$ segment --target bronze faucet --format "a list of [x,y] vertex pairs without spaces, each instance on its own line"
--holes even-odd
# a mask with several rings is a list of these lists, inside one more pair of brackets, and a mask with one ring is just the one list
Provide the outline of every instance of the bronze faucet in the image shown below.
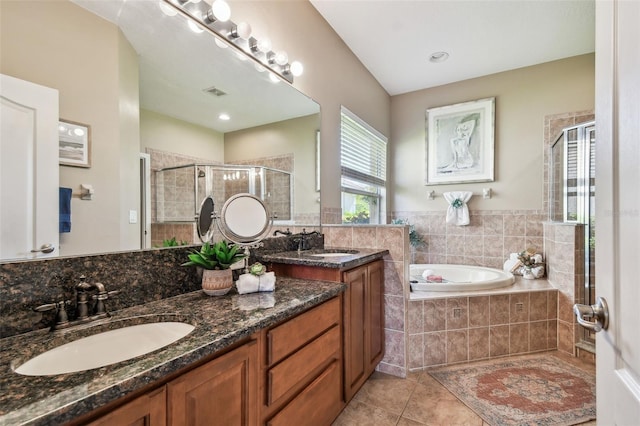
[[[38,312],[43,312],[51,310],[56,310],[56,318],[50,330],[66,328],[75,325],[89,322],[109,316],[104,303],[110,296],[119,293],[115,291],[108,292],[103,284],[98,282],[94,283],[86,283],[86,276],[82,275],[79,282],[74,286],[75,294],[75,318],[70,321],[67,314],[66,307],[72,303],[68,300],[38,306],[34,310]],[[94,305],[90,307],[90,298],[96,301]],[[95,295],[90,295],[93,290],[97,291]]]

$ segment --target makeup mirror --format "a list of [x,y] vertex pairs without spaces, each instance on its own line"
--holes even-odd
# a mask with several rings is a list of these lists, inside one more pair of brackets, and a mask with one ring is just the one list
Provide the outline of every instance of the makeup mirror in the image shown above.
[[248,193],[237,194],[226,201],[217,220],[217,224],[220,231],[225,237],[235,243],[242,245],[251,245],[256,244],[266,237],[270,231],[273,219],[270,214],[268,209],[261,199]]

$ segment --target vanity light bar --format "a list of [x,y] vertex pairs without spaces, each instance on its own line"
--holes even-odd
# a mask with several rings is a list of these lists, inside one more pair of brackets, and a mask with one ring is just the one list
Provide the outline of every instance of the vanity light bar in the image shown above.
[[286,52],[271,50],[271,45],[268,39],[259,40],[251,36],[245,39],[240,36],[250,33],[250,26],[246,23],[235,24],[226,13],[220,17],[215,10],[220,8],[220,4],[224,3],[223,11],[227,10],[228,6],[224,0],[215,0],[211,7],[206,1],[172,0],[162,0],[161,5],[167,5],[181,13],[197,25],[212,33],[218,38],[223,40],[281,78],[293,84],[294,75],[302,74],[302,66],[297,60],[289,64]]

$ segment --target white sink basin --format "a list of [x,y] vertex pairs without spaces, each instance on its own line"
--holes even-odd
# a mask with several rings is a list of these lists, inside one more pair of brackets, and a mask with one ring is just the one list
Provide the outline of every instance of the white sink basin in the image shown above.
[[170,344],[188,335],[196,327],[192,325],[180,322],[157,322],[130,326],[104,332],[79,339],[54,348],[31,359],[18,367],[15,371],[20,374],[31,376],[45,376],[84,371],[124,361],[154,351]]
[[338,257],[351,256],[355,253],[338,252],[334,252],[332,253],[326,253],[310,254],[310,256],[323,257]]

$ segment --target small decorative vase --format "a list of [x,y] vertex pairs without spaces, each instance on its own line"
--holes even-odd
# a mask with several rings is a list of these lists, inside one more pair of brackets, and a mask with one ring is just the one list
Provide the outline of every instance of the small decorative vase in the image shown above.
[[526,279],[535,279],[536,277],[531,268],[524,268],[523,273],[523,278]]
[[231,269],[225,269],[223,270],[203,270],[202,281],[202,289],[207,295],[214,296],[219,296],[227,294],[233,286],[233,278]]

